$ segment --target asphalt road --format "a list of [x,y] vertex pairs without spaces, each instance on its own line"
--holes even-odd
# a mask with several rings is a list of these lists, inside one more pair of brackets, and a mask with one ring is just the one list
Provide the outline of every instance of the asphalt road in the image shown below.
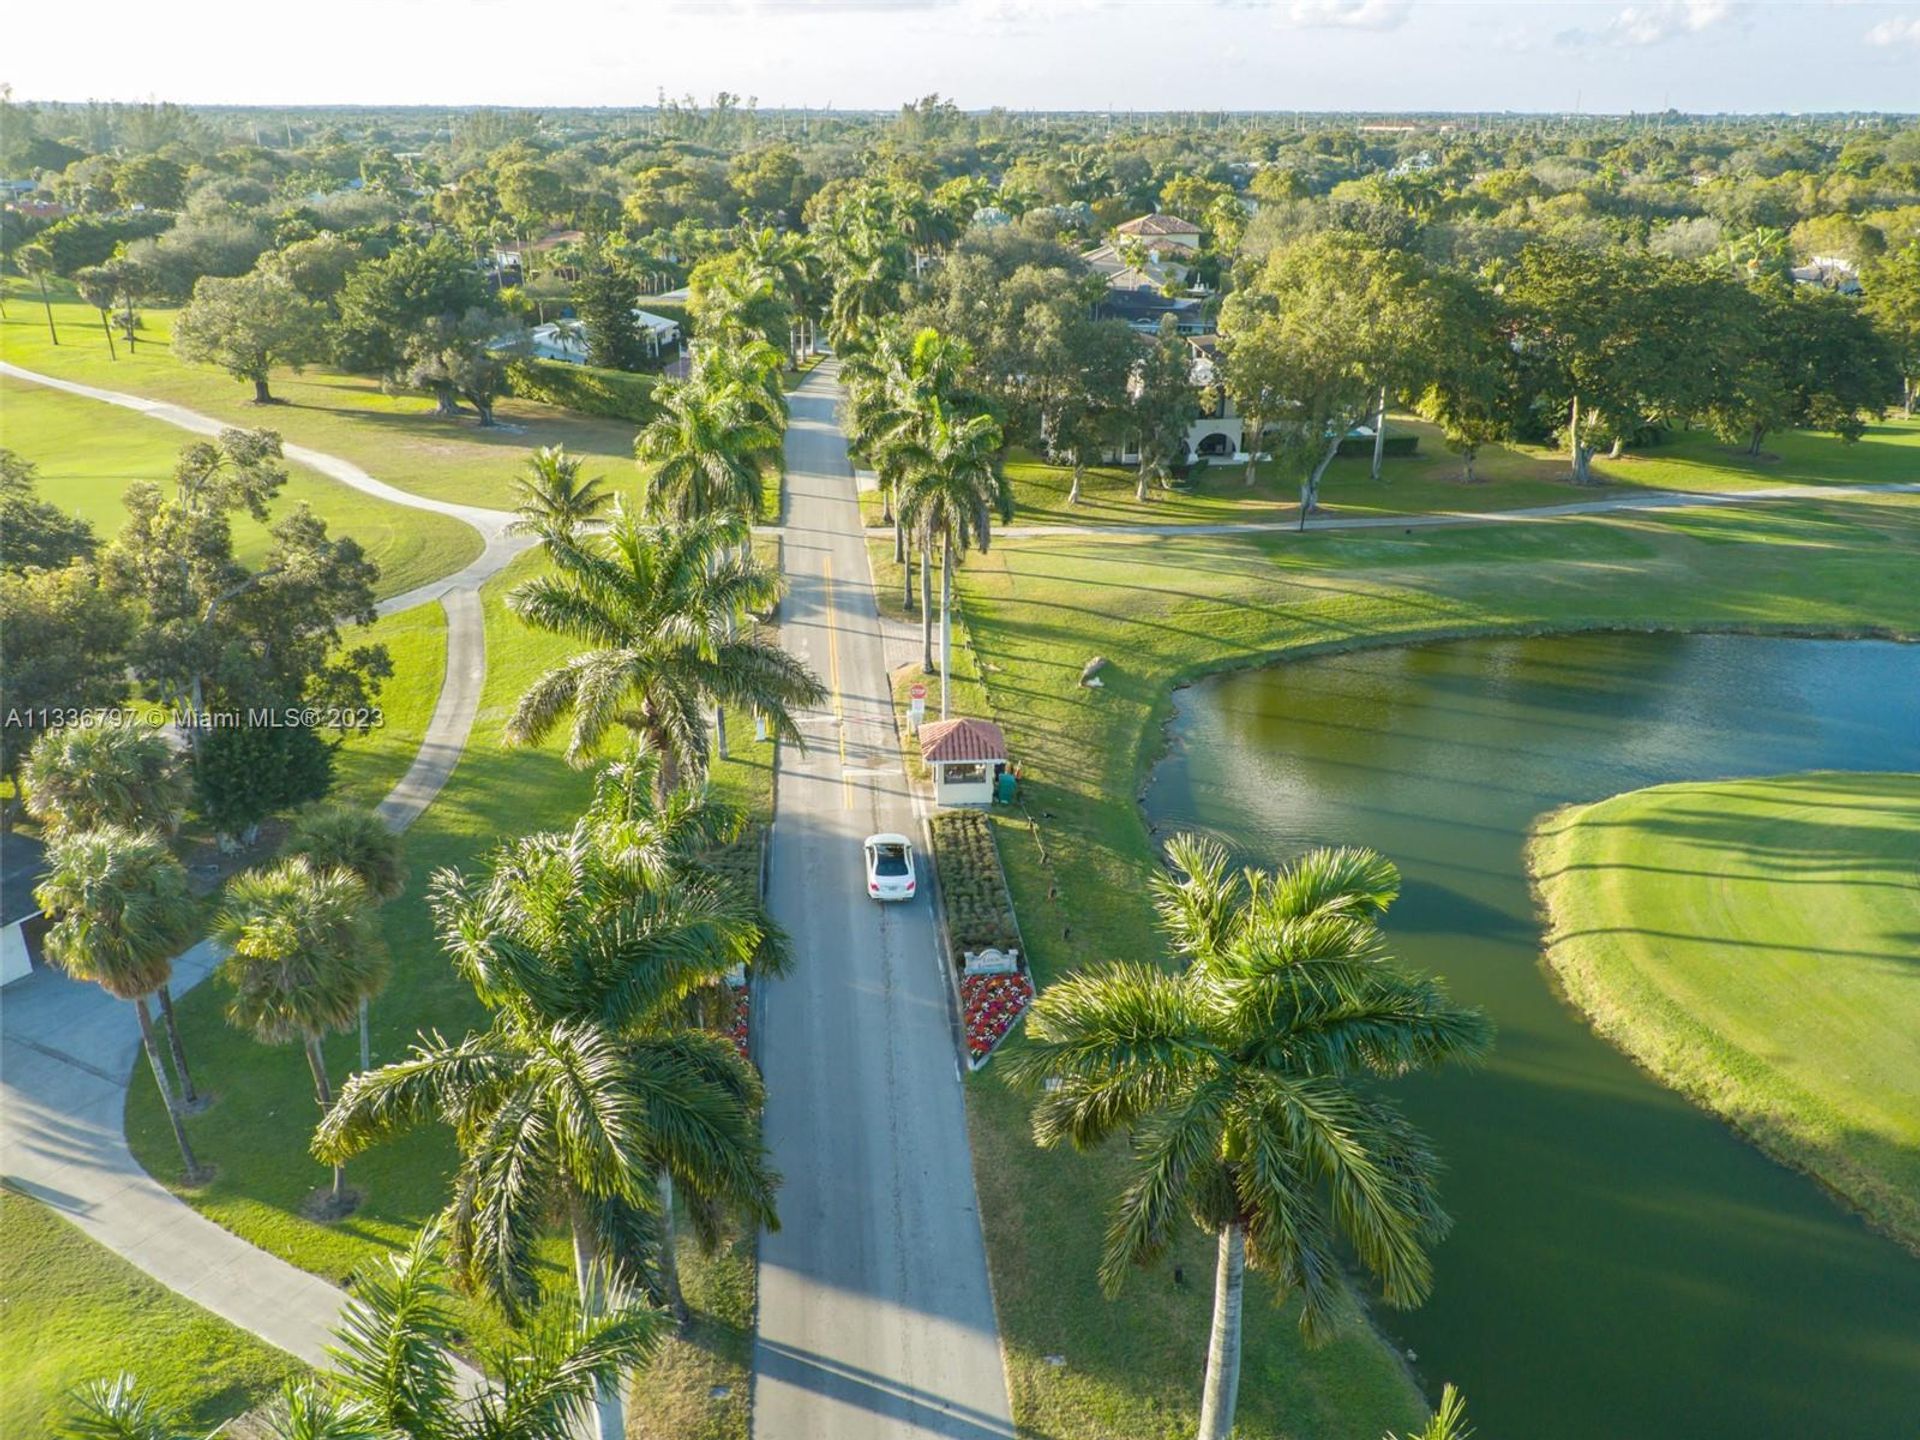
[[928,899],[883,906],[865,897],[860,841],[875,831],[921,834],[893,732],[884,650],[846,446],[834,413],[838,371],[829,361],[790,395],[782,639],[827,681],[832,698],[803,722],[808,747],[782,746],[770,864],[770,906],[794,939],[794,974],[757,987],[756,1051],[767,1081],[766,1134],[785,1183],[778,1199],[783,1228],[762,1238],[752,1431],[758,1440],[982,1440],[1013,1435],[971,1168],[960,1076]]

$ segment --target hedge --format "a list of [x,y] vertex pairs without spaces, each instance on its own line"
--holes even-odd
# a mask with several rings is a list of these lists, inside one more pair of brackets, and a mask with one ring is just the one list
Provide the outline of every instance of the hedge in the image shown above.
[[989,821],[984,813],[973,809],[937,812],[930,820],[942,901],[954,964],[961,964],[966,953],[991,948],[1005,950],[1019,948],[1020,940],[1013,908]]
[[[1403,457],[1416,453],[1419,441],[1418,434],[1397,434],[1389,433],[1384,440],[1383,455],[1393,457]],[[1374,445],[1373,437],[1348,436],[1340,442],[1336,453],[1343,458],[1362,456],[1371,457]]]
[[535,358],[523,358],[508,363],[507,388],[515,396],[565,408],[583,414],[646,423],[655,413],[652,395],[657,376]]

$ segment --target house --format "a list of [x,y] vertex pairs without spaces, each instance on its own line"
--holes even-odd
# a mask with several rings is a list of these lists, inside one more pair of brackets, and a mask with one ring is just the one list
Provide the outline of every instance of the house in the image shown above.
[[[1214,337],[1208,336],[1188,341],[1193,359],[1188,376],[1202,397],[1202,414],[1189,425],[1179,461],[1185,462],[1195,458],[1225,462],[1247,460],[1244,450],[1244,421],[1235,410],[1222,385]],[[1105,457],[1111,462],[1137,464],[1140,458],[1138,437],[1129,437]]]
[[[538,358],[573,364],[588,364],[590,348],[583,323],[576,319],[562,319],[533,327],[529,333],[531,353]],[[679,342],[680,330],[677,321],[635,307],[633,312],[650,355],[657,359],[665,349]]]
[[1202,234],[1200,226],[1179,217],[1156,212],[1127,221],[1115,227],[1115,234],[1125,240],[1137,241],[1157,260],[1161,255],[1194,254],[1200,250]]
[[1155,289],[1116,287],[1111,286],[1095,306],[1095,318],[1120,320],[1136,331],[1148,335],[1158,335],[1165,317],[1172,315],[1179,334],[1196,337],[1206,334],[1210,328],[1203,299],[1190,296],[1166,296]]
[[959,717],[922,723],[917,732],[922,759],[932,771],[936,804],[944,806],[987,805],[992,802],[999,775],[1008,768],[1008,753],[1004,734],[998,725],[988,720]]
[[1789,274],[1795,283],[1816,285],[1842,294],[1857,295],[1862,291],[1856,266],[1846,259],[1830,256],[1813,256],[1806,264],[1790,268]]
[[37,841],[13,832],[0,833],[0,987],[26,977],[40,962],[40,943],[48,924],[32,894],[35,886],[44,876],[44,849]]

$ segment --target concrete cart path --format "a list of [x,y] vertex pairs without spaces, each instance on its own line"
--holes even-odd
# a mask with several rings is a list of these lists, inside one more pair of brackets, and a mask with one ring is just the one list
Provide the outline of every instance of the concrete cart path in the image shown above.
[[795,942],[793,975],[756,986],[755,1047],[767,1081],[766,1135],[783,1180],[780,1229],[760,1241],[760,1297],[754,1362],[753,1433],[760,1440],[1009,1440],[1014,1435],[978,1212],[949,998],[927,897],[883,907],[865,897],[860,843],[870,832],[919,832],[897,743],[882,635],[845,440],[836,422],[837,366],[828,361],[791,393],[782,639],[829,684],[828,704],[800,720],[808,747],[781,746],[770,857],[770,906]]
[[[147,1174],[132,1157],[123,1133],[127,1085],[152,1082],[140,1062],[140,1036],[133,1009],[97,988],[44,968],[0,992],[0,1177],[57,1210],[92,1237],[179,1293],[311,1365],[320,1365],[346,1295],[328,1283],[259,1249],[203,1217]],[[512,514],[417,496],[376,479],[348,461],[289,444],[286,457],[391,503],[452,516],[479,530],[484,542],[480,557],[460,571],[381,603],[385,615],[437,600],[446,612],[447,674],[416,759],[376,812],[395,831],[407,829],[437,796],[458,761],[476,716],[485,673],[485,638],[479,588],[533,541],[507,532]],[[0,361],[0,373],[130,409],[196,434],[217,434],[225,423],[180,407],[49,377]],[[218,962],[212,947],[204,942],[175,962],[173,988],[176,996],[204,978]]]

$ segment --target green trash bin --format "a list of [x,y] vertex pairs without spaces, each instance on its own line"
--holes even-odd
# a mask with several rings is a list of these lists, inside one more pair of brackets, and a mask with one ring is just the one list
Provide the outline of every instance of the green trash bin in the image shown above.
[[1012,770],[1008,768],[1000,771],[997,778],[995,797],[997,804],[1012,804],[1016,797],[1018,781]]

